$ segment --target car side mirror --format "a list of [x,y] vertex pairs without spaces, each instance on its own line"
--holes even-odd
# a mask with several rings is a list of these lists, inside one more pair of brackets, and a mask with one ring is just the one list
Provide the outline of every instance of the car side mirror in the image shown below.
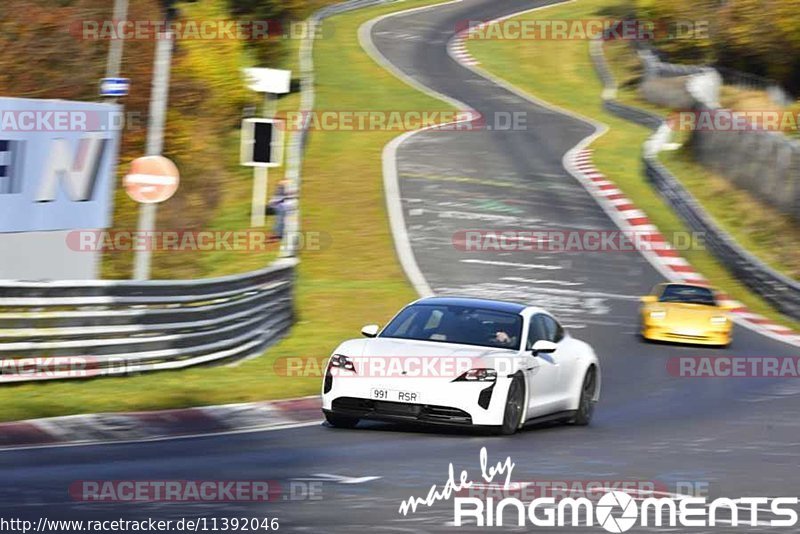
[[556,343],[546,340],[537,340],[531,349],[531,351],[534,356],[539,354],[548,353],[552,353],[556,351],[558,347]]
[[371,324],[369,325],[365,325],[361,330],[362,335],[369,338],[373,338],[377,336],[380,328],[378,324]]
[[652,295],[648,295],[640,298],[641,302],[645,304],[655,303],[658,300],[656,296]]

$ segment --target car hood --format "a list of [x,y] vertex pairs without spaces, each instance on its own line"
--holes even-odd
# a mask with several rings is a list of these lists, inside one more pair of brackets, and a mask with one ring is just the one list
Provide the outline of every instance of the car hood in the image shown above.
[[724,315],[724,311],[714,306],[684,303],[659,303],[652,308],[655,309],[663,309],[666,313],[666,320],[675,323],[690,325],[700,323],[707,324],[712,316]]
[[505,370],[517,365],[516,351],[508,349],[500,349],[439,342],[377,337],[369,339],[356,339],[344,342],[334,352],[356,360],[356,366],[363,365],[365,360],[386,359],[385,367],[400,370],[414,369],[423,372],[420,362],[432,363],[428,371],[436,376],[453,378],[453,373],[460,374],[472,368],[496,368]]
[[484,358],[495,355],[509,356],[516,353],[512,350],[440,342],[377,337],[369,339],[356,339],[345,342],[335,351],[348,356],[405,357],[403,356],[425,357],[460,356],[476,358]]

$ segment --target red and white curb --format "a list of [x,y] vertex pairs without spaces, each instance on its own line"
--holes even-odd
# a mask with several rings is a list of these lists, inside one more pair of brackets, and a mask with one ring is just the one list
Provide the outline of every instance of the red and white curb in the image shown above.
[[[569,110],[539,99],[480,67],[479,62],[472,57],[465,45],[472,27],[458,31],[448,44],[448,52],[452,58],[479,75],[534,103],[593,125],[596,129],[595,133],[585,139],[565,155],[563,162],[565,167],[587,190],[623,231],[635,232],[642,241],[660,245],[641,251],[647,260],[669,280],[710,285],[667,241],[643,211],[637,208],[614,183],[595,168],[591,158],[592,150],[585,147],[607,130],[607,126]],[[741,303],[723,295],[722,302],[732,307],[732,314],[736,322],[774,339],[800,346],[800,334],[787,327],[749,310]],[[494,23],[526,13],[552,7],[548,5],[534,8],[483,23],[474,27],[480,29]]]
[[[479,62],[472,57],[465,45],[472,27],[458,31],[448,44],[448,53],[453,59],[472,71],[527,100],[547,108],[588,123],[596,128],[595,133],[586,138],[566,154],[563,160],[565,168],[579,181],[623,231],[635,232],[645,242],[660,244],[641,251],[647,260],[669,280],[710,285],[708,281],[701,275],[670,245],[644,212],[636,207],[615,184],[595,168],[591,158],[592,150],[585,147],[607,130],[607,126],[594,120],[537,98],[479,66]],[[748,310],[743,304],[724,295],[721,302],[732,307],[732,314],[736,322],[774,339],[800,346],[800,335],[789,328]],[[494,23],[526,13],[552,7],[548,5],[530,9],[483,23],[474,27],[480,29]]]
[[456,33],[456,35],[452,38],[448,44],[448,52],[451,57],[459,63],[468,66],[476,66],[480,64],[468,51],[466,41],[468,39],[469,33],[474,30],[470,28],[467,28]]
[[[643,242],[654,244],[643,252],[652,263],[658,263],[662,272],[666,273],[671,281],[710,285],[708,281],[693,268],[667,241],[657,228],[648,218],[645,213],[636,207],[614,183],[596,169],[592,162],[592,149],[583,149],[572,154],[572,165],[586,188],[607,211],[616,213],[616,219],[622,230],[634,233]],[[767,318],[750,311],[741,303],[722,294],[722,303],[732,307],[731,313],[742,322],[748,323],[752,328],[781,338],[790,343],[800,345],[800,336],[788,327],[778,324]]]
[[250,432],[321,423],[321,401],[317,396],[294,399],[145,412],[88,414],[38,419],[5,423],[0,423],[0,449],[124,442],[152,441],[193,436]]

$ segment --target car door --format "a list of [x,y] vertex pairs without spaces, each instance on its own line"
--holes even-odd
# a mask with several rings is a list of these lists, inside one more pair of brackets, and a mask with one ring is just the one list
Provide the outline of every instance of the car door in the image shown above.
[[574,340],[567,335],[564,329],[556,319],[548,315],[542,315],[546,333],[549,340],[557,344],[557,350],[549,355],[554,361],[558,369],[558,381],[554,392],[555,406],[556,411],[567,410],[574,394],[574,388],[572,388],[573,378],[577,372],[578,362],[577,354],[575,352]]
[[[534,367],[529,385],[531,390],[528,399],[528,418],[543,416],[559,410],[559,406],[563,401],[563,396],[560,391],[560,371],[558,350],[551,354],[540,353],[534,356]],[[525,349],[529,355],[534,343],[539,340],[553,341],[555,336],[555,326],[547,322],[549,316],[540,313],[531,317]]]

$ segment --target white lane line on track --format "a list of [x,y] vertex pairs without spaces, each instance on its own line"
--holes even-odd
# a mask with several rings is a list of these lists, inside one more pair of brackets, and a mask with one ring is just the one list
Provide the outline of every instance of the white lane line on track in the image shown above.
[[505,266],[523,269],[557,270],[562,270],[563,267],[554,265],[538,264],[530,264],[511,262],[507,262],[491,260],[465,259],[460,261],[461,263],[487,265],[496,266]]
[[499,224],[513,224],[518,223],[521,219],[526,222],[534,224],[540,221],[536,219],[523,219],[515,215],[509,215],[481,212],[474,212],[458,210],[437,209],[427,208],[427,211],[435,215],[439,218],[446,219],[469,220],[482,220],[488,222],[495,222]]
[[140,443],[149,443],[176,440],[193,439],[209,437],[214,437],[284,430],[315,426],[321,426],[323,422],[322,420],[304,422],[268,425],[261,427],[256,427],[207,433],[190,434],[178,436],[165,436],[137,439],[101,441],[87,441],[64,443],[42,444],[36,445],[0,448],[0,453],[44,449],[95,446],[118,445]]
[[573,282],[558,280],[533,279],[529,279],[517,277],[503,277],[499,279],[502,281],[508,281],[519,282],[529,284],[549,284],[563,286],[580,286],[585,284],[577,282]]
[[334,474],[320,473],[311,475],[320,479],[331,481],[342,484],[360,484],[380,479],[382,476],[373,476],[351,477]]
[[[628,295],[595,291],[589,291],[569,289],[547,288],[543,287],[541,288],[537,288],[533,291],[544,293],[548,293],[568,295],[574,295],[584,297],[592,297],[609,298],[625,300],[638,301],[641,296]],[[504,277],[500,280],[529,284],[536,281],[532,281],[524,278],[516,277]]]

